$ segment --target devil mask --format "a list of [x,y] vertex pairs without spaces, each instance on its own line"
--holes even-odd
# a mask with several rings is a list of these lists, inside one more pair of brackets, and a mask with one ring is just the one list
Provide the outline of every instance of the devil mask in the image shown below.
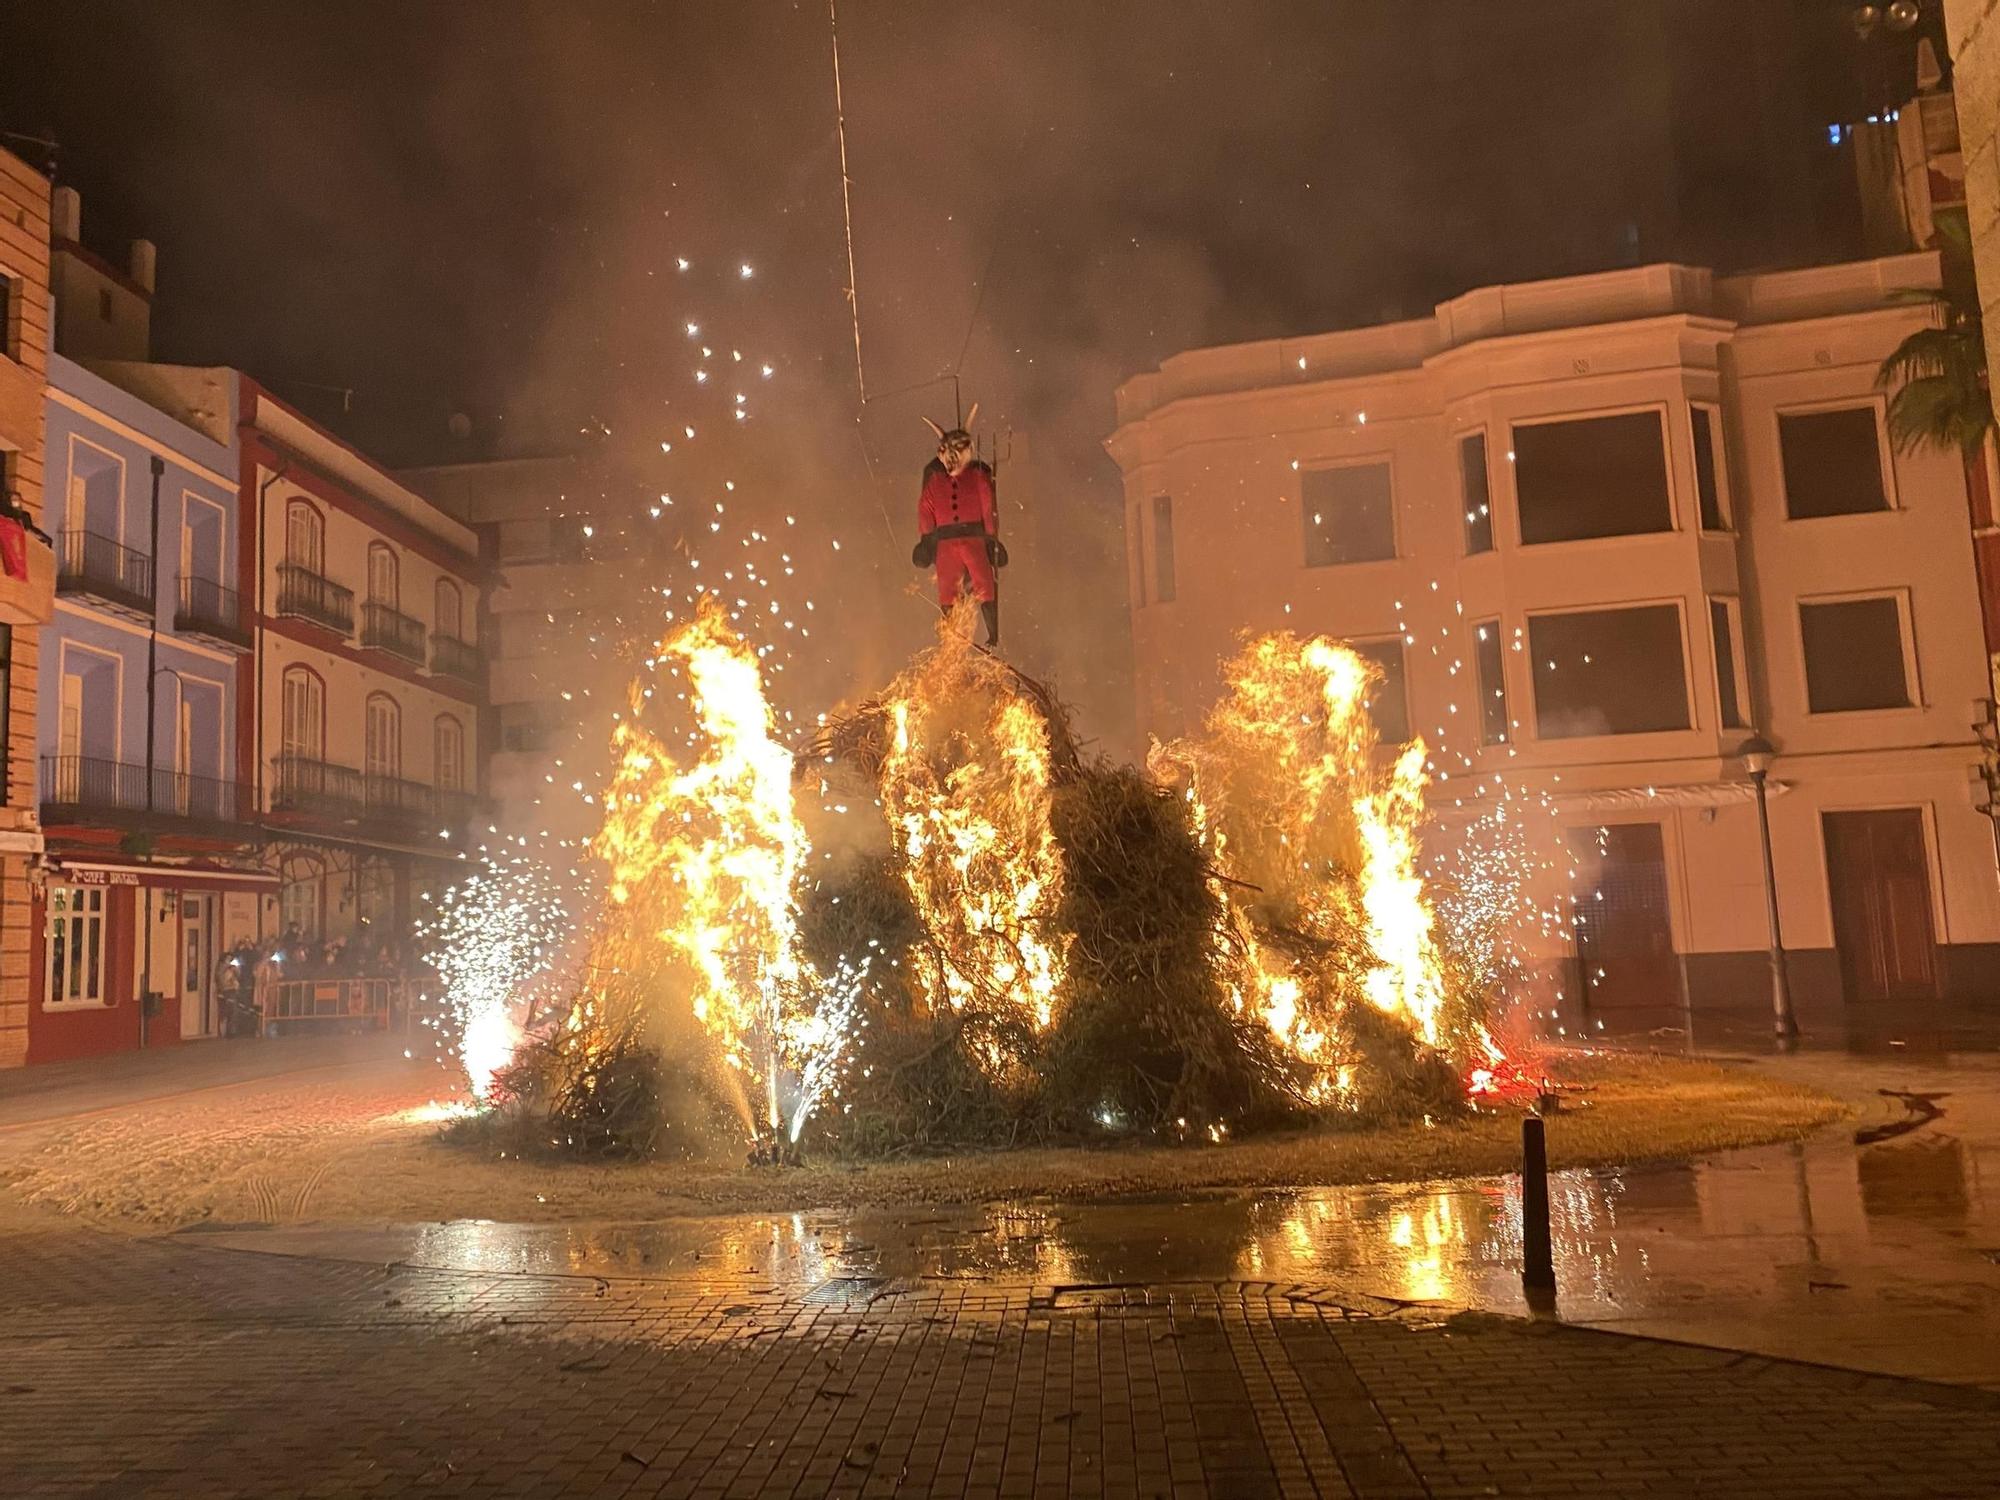
[[960,473],[972,459],[974,446],[969,430],[979,410],[976,401],[965,416],[964,425],[947,430],[927,417],[923,419],[938,436],[937,459],[946,472],[954,476]]

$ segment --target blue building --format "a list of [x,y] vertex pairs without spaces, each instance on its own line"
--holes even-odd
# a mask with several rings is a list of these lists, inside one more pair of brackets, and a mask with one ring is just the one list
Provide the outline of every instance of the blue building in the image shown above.
[[39,790],[47,853],[41,923],[44,950],[30,1026],[30,1061],[87,1055],[216,1034],[220,1023],[215,986],[216,955],[257,928],[257,897],[276,883],[257,867],[259,831],[244,753],[250,705],[252,633],[238,587],[246,567],[238,510],[239,453],[58,353],[48,367],[46,527],[56,544],[56,612],[41,653]]

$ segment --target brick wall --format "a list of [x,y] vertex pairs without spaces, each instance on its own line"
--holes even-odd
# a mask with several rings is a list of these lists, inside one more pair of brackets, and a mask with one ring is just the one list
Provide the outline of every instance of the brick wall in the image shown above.
[[[48,271],[50,185],[46,179],[10,153],[0,149],[0,270],[10,278],[8,354],[0,356],[0,446],[15,453],[15,490],[37,521],[43,513],[43,411],[50,308]],[[6,798],[0,809],[0,1067],[20,1065],[26,1058],[30,970],[35,950],[28,872],[36,829],[36,707],[39,629],[17,625],[14,630],[11,693],[7,706]]]

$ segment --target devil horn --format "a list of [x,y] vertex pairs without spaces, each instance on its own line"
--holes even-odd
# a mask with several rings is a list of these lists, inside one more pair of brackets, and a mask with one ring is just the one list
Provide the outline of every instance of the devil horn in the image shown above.
[[927,416],[923,416],[922,419],[938,438],[942,439],[946,431],[936,422]]
[[962,423],[963,429],[969,432],[976,421],[979,410],[979,403],[975,401],[968,410]]

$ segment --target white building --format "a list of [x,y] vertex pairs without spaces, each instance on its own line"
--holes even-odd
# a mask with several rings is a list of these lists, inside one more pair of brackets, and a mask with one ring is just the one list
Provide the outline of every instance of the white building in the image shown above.
[[1968,517],[1968,478],[1955,453],[1891,453],[1875,373],[1883,356],[1927,314],[1892,294],[1937,283],[1936,256],[1922,255],[1729,278],[1677,264],[1473,291],[1407,323],[1184,353],[1122,386],[1110,450],[1124,472],[1140,731],[1172,734],[1201,714],[1237,632],[1282,627],[1352,638],[1385,668],[1378,720],[1387,736],[1422,733],[1451,777],[1434,787],[1434,805],[1491,798],[1499,778],[1552,798],[1569,841],[1588,856],[1574,947],[1544,957],[1575,962],[1591,1005],[1749,1002],[1767,993],[1767,929],[1757,820],[1737,748],[1755,731],[1777,744],[1771,813],[1782,926],[1802,1002],[1989,992],[2000,978],[2000,886],[1972,724],[1990,694]]

